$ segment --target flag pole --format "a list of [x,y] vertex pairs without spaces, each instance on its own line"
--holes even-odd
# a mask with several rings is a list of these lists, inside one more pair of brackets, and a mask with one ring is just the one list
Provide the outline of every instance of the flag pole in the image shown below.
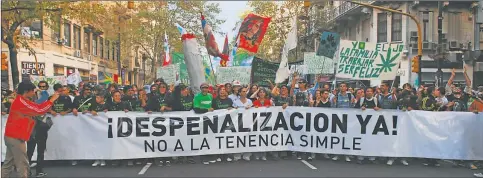
[[213,66],[212,62],[211,55],[208,55],[210,63],[211,69],[211,71],[213,74],[215,82],[215,85],[218,84],[217,81],[217,77],[215,73],[214,74]]

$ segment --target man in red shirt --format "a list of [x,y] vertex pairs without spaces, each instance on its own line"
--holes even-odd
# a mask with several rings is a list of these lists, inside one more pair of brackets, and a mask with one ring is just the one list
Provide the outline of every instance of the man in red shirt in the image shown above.
[[18,95],[12,104],[5,128],[5,133],[4,138],[7,149],[4,164],[2,167],[2,177],[10,177],[15,167],[19,177],[27,178],[29,165],[26,147],[26,143],[29,139],[35,124],[35,122],[31,117],[43,115],[49,111],[52,104],[59,96],[58,92],[52,95],[51,99],[40,104],[31,101],[30,99],[35,96],[35,85],[30,82],[21,82],[18,86],[17,91]]

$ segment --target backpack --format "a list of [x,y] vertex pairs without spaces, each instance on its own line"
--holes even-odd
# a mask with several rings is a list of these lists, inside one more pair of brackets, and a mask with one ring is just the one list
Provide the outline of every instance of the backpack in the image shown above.
[[[373,97],[373,100],[375,104],[375,107],[378,107],[378,102],[377,97]],[[362,97],[360,100],[360,106],[362,106],[364,104],[365,98],[366,97]]]
[[[352,93],[346,93],[348,96],[349,102],[353,101],[352,100]],[[338,97],[340,93],[337,93],[336,97],[335,95],[337,102],[335,104],[337,108],[338,106],[339,98]]]

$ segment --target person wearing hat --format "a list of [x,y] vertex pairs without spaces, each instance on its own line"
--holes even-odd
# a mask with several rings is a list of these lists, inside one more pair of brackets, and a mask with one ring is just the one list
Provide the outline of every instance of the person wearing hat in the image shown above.
[[229,94],[228,98],[230,98],[233,102],[238,99],[239,99],[239,94],[240,90],[242,87],[241,83],[237,80],[235,80],[234,82],[233,80],[232,87],[232,92],[233,93]]
[[[213,97],[209,92],[209,85],[206,83],[202,83],[200,86],[201,92],[196,95],[193,100],[193,109],[195,113],[200,114],[213,111],[212,105]],[[208,155],[202,155],[201,158],[203,162],[203,164],[209,164],[211,160],[213,162],[212,156]]]
[[92,97],[91,92],[91,87],[88,85],[84,85],[82,90],[82,94],[80,96],[76,96],[74,99],[73,104],[73,108],[72,113],[76,116],[77,116],[79,111],[83,113],[84,115],[87,111],[88,112],[89,107],[93,104],[91,103],[96,99]]

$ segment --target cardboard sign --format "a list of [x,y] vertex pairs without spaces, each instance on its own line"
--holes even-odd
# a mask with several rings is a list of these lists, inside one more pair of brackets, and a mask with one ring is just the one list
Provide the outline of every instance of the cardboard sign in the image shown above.
[[231,83],[235,80],[239,80],[241,84],[250,84],[251,67],[247,66],[236,66],[234,67],[219,67],[217,70],[217,80],[219,84]]

